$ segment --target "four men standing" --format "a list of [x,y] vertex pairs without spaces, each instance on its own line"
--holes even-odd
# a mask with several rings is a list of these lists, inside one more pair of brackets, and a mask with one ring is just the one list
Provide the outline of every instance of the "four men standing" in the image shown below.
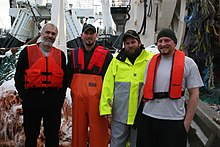
[[[94,26],[90,24],[84,24],[81,36],[83,42],[81,47],[73,49],[68,56],[68,63],[66,68],[66,59],[64,53],[60,50],[52,46],[56,38],[58,32],[57,27],[48,22],[43,28],[41,34],[42,42],[34,45],[28,46],[20,53],[15,76],[15,85],[22,100],[22,106],[24,113],[24,127],[26,139],[25,146],[30,147],[36,146],[41,124],[41,120],[43,117],[44,132],[46,139],[45,147],[59,147],[59,139],[58,134],[61,121],[61,110],[65,96],[67,86],[71,88],[72,104],[72,147],[86,147],[88,140],[88,126],[90,129],[90,134],[89,141],[90,147],[107,147],[109,142],[108,125],[111,124],[111,147],[125,147],[129,139],[131,147],[159,146],[164,147],[186,146],[187,133],[196,110],[199,96],[199,89],[203,84],[197,66],[192,59],[186,57],[184,53],[176,49],[177,40],[174,32],[169,29],[165,29],[158,33],[157,44],[160,53],[154,56],[152,53],[146,51],[141,43],[139,35],[133,30],[128,30],[123,36],[124,48],[114,58],[108,50],[96,43],[97,34]],[[145,103],[143,110],[143,118],[137,127],[137,131],[132,128],[139,103],[139,98],[143,96]],[[189,97],[186,113],[184,108],[185,100],[183,96],[186,87],[189,92]]]

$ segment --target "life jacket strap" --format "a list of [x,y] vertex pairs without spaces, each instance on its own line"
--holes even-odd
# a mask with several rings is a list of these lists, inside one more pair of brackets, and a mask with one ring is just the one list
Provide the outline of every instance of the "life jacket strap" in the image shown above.
[[[170,92],[158,92],[153,94],[155,95],[153,96],[155,100],[156,99],[161,99],[166,98],[170,98],[169,93]],[[185,91],[182,91],[182,92],[181,96],[184,96]],[[181,98],[182,97],[180,97],[180,98]]]
[[49,81],[42,81],[42,84],[51,84],[53,82]]
[[52,75],[52,72],[41,72],[42,75]]

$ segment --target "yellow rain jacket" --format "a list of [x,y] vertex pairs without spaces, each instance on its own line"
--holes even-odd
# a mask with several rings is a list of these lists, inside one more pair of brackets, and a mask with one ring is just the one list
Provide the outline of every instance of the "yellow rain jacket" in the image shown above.
[[144,75],[146,66],[149,60],[153,55],[153,53],[149,52],[148,52],[143,49],[141,53],[136,59],[133,65],[128,58],[124,56],[120,53],[115,57],[112,60],[105,75],[103,84],[102,88],[102,92],[100,102],[100,115],[105,115],[112,114],[112,119],[126,124],[131,125],[134,123],[134,120],[136,113],[138,105],[138,101],[140,93],[140,91],[143,85],[144,79]]

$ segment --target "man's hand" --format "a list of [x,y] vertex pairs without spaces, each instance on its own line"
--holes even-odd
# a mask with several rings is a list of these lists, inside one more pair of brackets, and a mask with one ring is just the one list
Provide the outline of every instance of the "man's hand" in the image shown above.
[[108,121],[108,122],[111,126],[112,120],[112,115],[110,114],[106,114],[108,115],[104,115],[104,116]]

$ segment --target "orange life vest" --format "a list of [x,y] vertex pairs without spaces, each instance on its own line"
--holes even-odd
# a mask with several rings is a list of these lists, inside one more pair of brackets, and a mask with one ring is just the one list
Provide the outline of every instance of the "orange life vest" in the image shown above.
[[38,45],[27,46],[28,59],[29,65],[29,70],[28,68],[25,72],[25,88],[29,89],[30,88],[50,88],[48,87],[55,88],[61,88],[62,86],[62,84],[64,73],[62,69],[61,51],[53,46],[51,49],[48,57],[45,57],[42,52],[38,46]]
[[[97,46],[89,62],[89,64],[87,68],[89,70],[93,73],[96,74],[100,74],[102,68],[105,61],[106,55],[107,55],[109,51],[105,49],[101,46]],[[74,70],[75,72],[79,73],[85,69],[84,64],[84,49],[80,48],[77,48],[72,51],[72,55]]]
[[[168,98],[166,97],[173,99],[177,99],[182,97],[184,93],[182,90],[182,84],[184,72],[184,67],[185,53],[176,49],[174,55],[172,63],[171,73],[170,80],[169,91],[167,92],[163,92],[160,94],[165,96],[165,97],[162,98]],[[154,93],[154,87],[156,76],[157,69],[161,59],[161,55],[159,54],[155,54],[157,55],[154,55],[150,62],[148,66],[148,71],[146,80],[144,88],[144,98],[150,100],[158,97],[155,96],[159,95],[159,93]]]

